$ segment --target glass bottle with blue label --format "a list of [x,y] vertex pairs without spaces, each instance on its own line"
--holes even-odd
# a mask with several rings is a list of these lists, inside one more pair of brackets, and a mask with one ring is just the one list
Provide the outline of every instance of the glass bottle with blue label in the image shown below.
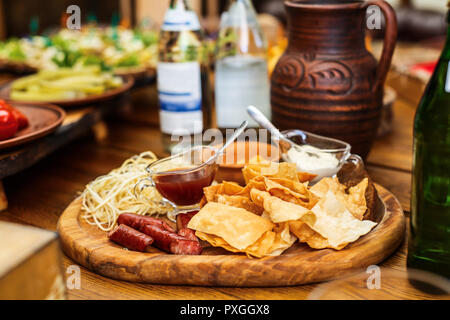
[[160,109],[160,125],[163,136],[163,142],[166,150],[175,152],[171,149],[183,139],[188,145],[193,143],[194,136],[200,136],[204,130],[210,126],[210,100],[208,94],[208,73],[205,64],[205,57],[203,39],[203,33],[196,13],[191,9],[187,0],[171,0],[170,5],[165,17],[160,36],[159,51],[159,60],[157,68],[157,81]]

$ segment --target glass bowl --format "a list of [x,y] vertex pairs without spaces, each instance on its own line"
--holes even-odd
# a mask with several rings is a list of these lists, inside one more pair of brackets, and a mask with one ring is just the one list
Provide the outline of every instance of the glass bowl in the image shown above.
[[164,205],[169,204],[174,210],[168,214],[169,218],[173,220],[175,215],[180,213],[199,209],[199,203],[203,196],[203,188],[210,186],[214,179],[218,168],[217,157],[212,157],[217,153],[218,149],[210,146],[198,146],[189,149],[176,155],[156,161],[147,167],[148,177],[139,181],[136,187],[141,193],[144,188],[155,187],[162,196]]
[[[306,152],[309,154],[317,157],[317,161],[312,161],[308,163],[305,161],[295,161],[291,152],[293,145],[285,141],[280,141],[279,146],[282,159],[287,162],[292,162],[297,164],[297,170],[318,175],[312,182],[316,182],[325,177],[331,177],[337,174],[337,173],[348,160],[359,166],[363,166],[363,161],[359,156],[351,154],[351,145],[343,141],[318,135],[300,130],[288,130],[281,133],[293,142],[300,146],[311,146],[320,150],[318,153],[310,151]],[[330,159],[329,166],[326,165],[326,159]],[[319,161],[321,157],[324,161]]]

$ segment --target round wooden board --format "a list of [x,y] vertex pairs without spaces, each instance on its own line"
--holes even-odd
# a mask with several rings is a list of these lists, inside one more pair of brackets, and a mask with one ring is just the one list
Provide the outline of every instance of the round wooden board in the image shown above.
[[376,185],[381,202],[379,208],[382,218],[378,225],[369,233],[339,252],[332,249],[314,250],[303,244],[296,244],[279,256],[260,259],[252,259],[242,254],[232,254],[221,248],[206,247],[200,256],[186,256],[166,254],[156,249],[150,253],[144,253],[129,251],[109,241],[105,232],[100,231],[97,227],[89,225],[80,217],[81,199],[76,199],[65,211],[58,221],[58,230],[64,252],[77,262],[96,273],[119,280],[157,284],[248,287],[288,286],[305,284],[323,281],[339,277],[381,262],[394,252],[403,240],[405,229],[405,219],[402,208],[395,196],[381,186]]

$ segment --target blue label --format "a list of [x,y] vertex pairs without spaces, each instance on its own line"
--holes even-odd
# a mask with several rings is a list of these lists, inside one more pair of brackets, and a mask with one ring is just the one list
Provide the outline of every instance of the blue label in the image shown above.
[[166,13],[163,25],[162,26],[162,31],[173,31],[178,32],[186,30],[200,30],[200,24],[197,16],[195,12],[191,11],[186,11],[180,7],[176,9],[169,9]]
[[164,22],[163,27],[176,26],[183,26],[187,27],[191,26],[191,23],[189,22]]
[[200,64],[197,62],[185,62],[181,63],[159,62],[157,68],[158,79],[157,77],[160,111],[160,117],[161,129],[164,133],[171,134],[180,130],[184,130],[191,133],[197,133],[201,132],[203,127],[202,106],[201,78],[200,71]]
[[192,100],[180,102],[179,100],[178,102],[170,101],[166,100],[164,96],[160,94],[159,100],[160,102],[160,109],[165,111],[174,112],[182,112],[201,111],[201,100]]

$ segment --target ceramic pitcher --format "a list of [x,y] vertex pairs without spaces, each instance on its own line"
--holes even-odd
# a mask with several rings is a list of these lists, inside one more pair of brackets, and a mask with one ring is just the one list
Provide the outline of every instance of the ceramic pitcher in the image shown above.
[[[395,13],[389,4],[381,0],[370,1],[342,0],[312,0],[307,1],[285,1],[288,18],[288,47],[278,63],[272,76],[271,98],[273,123],[282,130],[291,129],[300,129],[346,141],[352,145],[352,152],[366,157],[375,138],[380,121],[384,84],[390,65],[397,37],[397,23]],[[383,52],[379,63],[365,47],[366,13],[368,7],[375,14],[385,14],[386,28]]]

